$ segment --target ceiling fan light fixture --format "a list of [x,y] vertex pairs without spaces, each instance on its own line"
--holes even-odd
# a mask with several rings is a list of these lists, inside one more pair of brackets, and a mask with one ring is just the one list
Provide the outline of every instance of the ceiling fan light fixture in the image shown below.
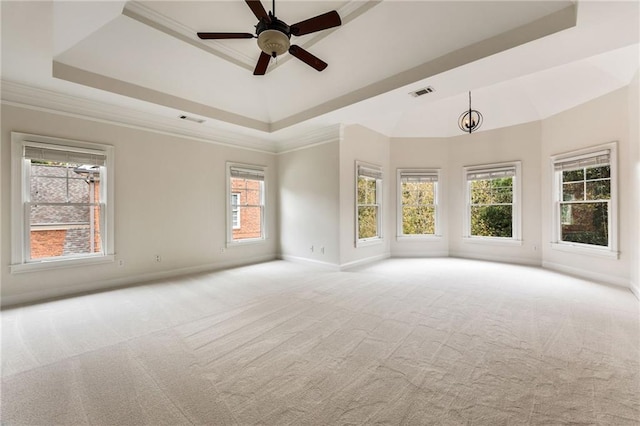
[[267,29],[259,33],[257,42],[260,49],[267,54],[274,57],[281,55],[288,51],[290,46],[290,38],[284,33],[275,29]]

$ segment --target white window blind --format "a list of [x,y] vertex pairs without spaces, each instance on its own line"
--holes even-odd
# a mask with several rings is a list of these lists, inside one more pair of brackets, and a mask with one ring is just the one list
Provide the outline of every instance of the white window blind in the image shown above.
[[401,172],[401,183],[412,183],[433,182],[438,182],[438,174],[434,172]]
[[597,152],[579,156],[557,160],[554,164],[554,171],[565,171],[578,170],[587,167],[603,165],[606,165],[610,163],[610,151],[606,150]]
[[516,167],[503,167],[505,168],[485,169],[477,169],[469,170],[466,175],[468,181],[477,180],[485,180],[508,177],[516,177]]
[[99,166],[106,166],[106,155],[102,152],[83,149],[75,150],[71,150],[67,147],[62,147],[58,148],[53,146],[47,147],[43,147],[36,145],[24,145],[24,159],[58,162],[77,164]]
[[230,175],[232,178],[247,179],[251,180],[264,181],[264,172],[261,170],[243,168],[231,167],[230,170]]
[[358,165],[358,175],[361,176],[368,177],[374,179],[382,179],[382,171],[378,168],[369,167],[361,165]]

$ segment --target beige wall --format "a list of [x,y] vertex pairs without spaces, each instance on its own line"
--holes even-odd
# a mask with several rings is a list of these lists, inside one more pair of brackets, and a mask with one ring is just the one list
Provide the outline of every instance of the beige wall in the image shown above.
[[[2,189],[0,216],[0,255],[3,304],[67,293],[126,284],[147,278],[201,269],[211,269],[275,258],[277,254],[344,268],[388,256],[419,256],[448,255],[539,265],[619,285],[638,285],[640,274],[640,151],[638,113],[638,74],[630,86],[538,122],[450,138],[391,139],[358,125],[345,126],[338,141],[286,153],[279,156],[190,140],[147,131],[3,105],[0,184]],[[10,134],[11,130],[115,145],[116,177],[116,257],[126,261],[123,269],[115,263],[51,271],[11,274],[8,267],[10,259]],[[619,260],[551,250],[551,190],[550,155],[618,140],[619,168]],[[503,246],[463,242],[464,183],[461,169],[465,166],[519,160],[522,164],[522,246]],[[267,166],[267,242],[220,250],[225,244],[225,165],[227,161]],[[437,242],[405,242],[396,240],[396,168],[430,167],[441,168],[443,239]],[[380,244],[355,248],[355,160],[381,165],[384,173],[383,202],[383,239]],[[155,254],[162,255],[162,263],[155,263]]]
[[[633,198],[631,185],[629,123],[628,119],[629,105],[629,88],[624,88],[611,93],[542,121],[542,153],[540,167],[543,172],[541,183],[542,196],[541,205],[543,253],[543,266],[578,275],[585,275],[598,279],[627,286],[629,286],[632,251],[632,246],[637,246],[638,242],[631,233],[632,229],[632,220],[637,220],[637,216],[632,219]],[[613,259],[560,251],[550,248],[552,223],[551,222],[552,188],[550,168],[550,156],[597,145],[613,141],[618,141],[618,233],[620,258]]]
[[[449,149],[448,177],[449,205],[449,255],[454,256],[539,265],[541,257],[540,250],[540,139],[540,122],[526,124],[450,138],[447,142]],[[470,166],[506,162],[521,161],[521,193],[522,197],[521,214],[521,233],[522,245],[505,245],[463,240],[463,227],[466,207],[464,190],[463,167]]]
[[339,264],[339,192],[340,178],[337,166],[339,162],[339,142],[335,141],[282,154],[278,156],[279,180],[280,255],[286,259],[311,261],[335,266]]
[[[449,202],[450,198],[450,183],[448,178],[449,162],[449,155],[448,138],[392,138],[390,148],[390,170],[388,175],[390,183],[391,196],[388,201],[391,205],[390,213],[391,229],[390,242],[391,254],[398,257],[447,256],[449,251],[449,231],[448,226],[450,214]],[[440,197],[438,209],[442,238],[428,240],[420,239],[404,239],[398,240],[396,223],[398,198],[397,183],[397,172],[399,168],[435,168],[440,169],[440,180],[438,184],[438,190]]]
[[[2,264],[1,273],[3,304],[55,296],[67,293],[126,284],[167,274],[242,264],[275,258],[278,234],[276,218],[277,190],[277,167],[275,155],[233,148],[88,120],[2,105],[1,185],[1,227],[2,241],[0,249]],[[115,149],[115,256],[125,261],[125,267],[118,267],[117,262],[97,265],[52,270],[43,272],[10,273],[10,169],[11,131],[16,131],[113,145]],[[267,166],[267,240],[261,243],[227,248],[223,253],[226,241],[225,222],[226,214],[225,191],[226,161],[239,162]],[[156,253],[163,259],[159,264],[155,260]]]
[[[394,234],[391,218],[391,210],[394,198],[391,193],[389,176],[392,172],[389,167],[390,149],[389,138],[360,125],[353,125],[344,127],[340,145],[340,260],[340,265],[345,268],[363,262],[390,256],[390,240]],[[376,244],[355,248],[355,164],[356,160],[382,166],[384,177],[383,181],[382,210],[382,240]]]

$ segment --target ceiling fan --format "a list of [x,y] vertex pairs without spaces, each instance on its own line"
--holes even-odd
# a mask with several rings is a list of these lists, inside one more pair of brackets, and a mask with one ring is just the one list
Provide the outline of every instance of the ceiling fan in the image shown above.
[[244,0],[259,21],[256,27],[255,35],[250,33],[206,32],[197,32],[198,37],[203,40],[214,39],[244,39],[257,38],[258,45],[262,51],[253,73],[255,75],[265,75],[270,59],[288,52],[292,55],[318,71],[324,70],[329,65],[299,46],[290,44],[290,36],[300,36],[320,31],[341,25],[341,19],[338,13],[334,10],[297,23],[290,26],[275,16],[275,0],[273,0],[272,12],[267,13],[259,0]]

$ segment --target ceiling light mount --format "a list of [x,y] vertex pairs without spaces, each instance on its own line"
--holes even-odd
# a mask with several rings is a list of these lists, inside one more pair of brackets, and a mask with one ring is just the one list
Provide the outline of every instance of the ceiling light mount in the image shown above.
[[261,19],[256,27],[257,41],[259,48],[265,53],[275,58],[276,57],[287,52],[290,46],[290,39],[291,35],[290,28],[287,24],[279,20],[269,12],[270,20]]
[[469,91],[469,106],[468,110],[463,112],[460,116],[458,120],[458,125],[461,130],[466,133],[470,134],[478,129],[481,125],[483,121],[483,116],[479,111],[472,109],[471,104],[471,91]]

